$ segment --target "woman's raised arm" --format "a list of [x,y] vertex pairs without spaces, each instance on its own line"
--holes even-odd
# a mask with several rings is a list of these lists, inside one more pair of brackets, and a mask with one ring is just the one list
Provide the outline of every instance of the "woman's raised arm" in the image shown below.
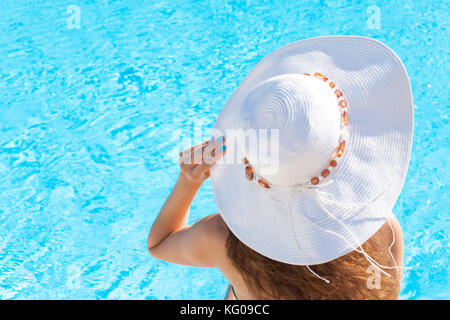
[[186,264],[183,259],[178,259],[177,255],[181,254],[184,250],[179,250],[186,237],[192,238],[192,232],[186,232],[191,228],[187,224],[190,206],[197,192],[202,184],[210,175],[209,169],[224,155],[226,149],[224,143],[224,138],[222,137],[210,143],[207,141],[203,143],[192,147],[180,153],[180,165],[181,171],[175,186],[162,208],[150,231],[147,242],[147,246],[150,253],[157,258],[172,262]]

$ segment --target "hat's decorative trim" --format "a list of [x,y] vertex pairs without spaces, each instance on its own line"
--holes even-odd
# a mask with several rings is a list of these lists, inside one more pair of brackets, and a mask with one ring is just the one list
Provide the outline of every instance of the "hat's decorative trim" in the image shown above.
[[[333,154],[331,161],[329,162],[329,166],[321,171],[320,175],[312,177],[309,182],[313,185],[316,185],[325,178],[329,176],[332,170],[336,167],[346,148],[346,140],[348,136],[347,132],[348,128],[348,116],[347,112],[348,104],[346,100],[344,99],[342,91],[336,86],[335,82],[331,81],[319,72],[315,72],[313,76],[318,79],[326,82],[333,91],[336,96],[341,115],[341,124],[342,128],[339,143]],[[244,157],[243,162],[245,169],[246,178],[250,181],[256,181],[257,183],[265,188],[270,189],[271,185],[268,181],[258,175],[249,163],[248,159]],[[302,73],[307,76],[312,76],[308,73]]]

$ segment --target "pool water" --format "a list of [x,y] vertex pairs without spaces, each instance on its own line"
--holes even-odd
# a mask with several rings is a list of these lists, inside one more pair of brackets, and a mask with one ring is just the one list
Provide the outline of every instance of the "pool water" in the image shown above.
[[[177,177],[176,155],[184,147],[203,138],[194,135],[194,128],[202,127],[206,137],[217,115],[238,84],[258,61],[277,48],[294,41],[314,36],[338,34],[370,36],[384,42],[398,54],[407,68],[412,84],[415,106],[415,131],[412,157],[405,186],[394,210],[405,232],[405,264],[413,269],[404,272],[401,299],[450,299],[449,272],[449,183],[448,176],[449,134],[448,73],[449,3],[444,1],[293,1],[171,1],[2,0],[0,25],[0,299],[223,299],[227,283],[217,269],[183,267],[155,260],[146,252],[146,238],[151,225]],[[192,205],[190,223],[217,211],[210,182],[206,182]],[[79,7],[79,20],[72,17],[77,11]]]

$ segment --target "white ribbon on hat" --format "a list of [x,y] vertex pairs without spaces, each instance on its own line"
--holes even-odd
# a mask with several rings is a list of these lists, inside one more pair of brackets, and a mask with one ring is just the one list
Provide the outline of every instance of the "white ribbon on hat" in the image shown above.
[[[291,206],[291,201],[292,195],[297,194],[302,192],[310,194],[316,198],[318,203],[328,215],[327,219],[330,218],[334,219],[346,229],[354,240],[357,241],[356,237],[346,225],[332,214],[329,211],[323,204],[337,205],[345,209],[356,210],[365,207],[374,201],[386,191],[390,184],[386,184],[386,187],[375,197],[371,200],[360,204],[348,203],[341,202],[336,200],[333,194],[321,190],[319,189],[334,182],[331,179],[316,185],[314,185],[308,182],[303,184],[290,187],[282,186],[276,186],[272,185],[270,189],[266,189],[276,193],[278,191],[282,191],[286,195],[280,200],[273,197],[274,201],[282,206],[286,206],[291,227],[297,247],[301,250],[303,250],[297,238],[294,228],[292,207]],[[349,244],[354,250],[364,255],[371,265],[390,278],[390,274],[381,269],[395,269],[398,273],[398,269],[402,269],[404,267],[398,267],[395,259],[391,251],[391,249],[395,241],[395,234],[391,222],[387,218],[393,235],[393,240],[389,248],[389,252],[394,262],[394,267],[381,265],[365,252],[360,243],[357,247],[342,235],[336,232],[323,228],[316,222],[310,220],[314,225],[323,230],[339,237]],[[327,283],[331,282],[330,281],[318,275],[306,265],[309,271],[317,277]],[[278,221],[275,214],[274,219],[276,224]]]

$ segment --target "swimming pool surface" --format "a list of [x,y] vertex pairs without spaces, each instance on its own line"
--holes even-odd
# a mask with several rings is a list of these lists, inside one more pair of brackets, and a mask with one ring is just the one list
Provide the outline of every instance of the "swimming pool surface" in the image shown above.
[[[194,126],[202,125],[211,128],[216,116],[239,83],[259,60],[277,48],[294,41],[314,36],[339,34],[369,36],[384,42],[394,50],[404,62],[412,83],[415,107],[415,131],[412,157],[405,186],[394,211],[402,225],[405,238],[405,264],[413,269],[404,272],[401,299],[450,299],[449,262],[450,199],[448,164],[450,153],[448,75],[449,4],[444,1],[213,1],[197,2],[174,0],[169,1],[3,0],[0,21],[0,299],[223,299],[227,283],[218,270],[179,266],[155,260],[146,252],[146,238],[150,227],[177,177],[176,154],[193,140]],[[217,211],[209,181],[202,188],[191,209],[190,223]],[[67,10],[71,4],[80,8],[80,29],[72,28]]]

